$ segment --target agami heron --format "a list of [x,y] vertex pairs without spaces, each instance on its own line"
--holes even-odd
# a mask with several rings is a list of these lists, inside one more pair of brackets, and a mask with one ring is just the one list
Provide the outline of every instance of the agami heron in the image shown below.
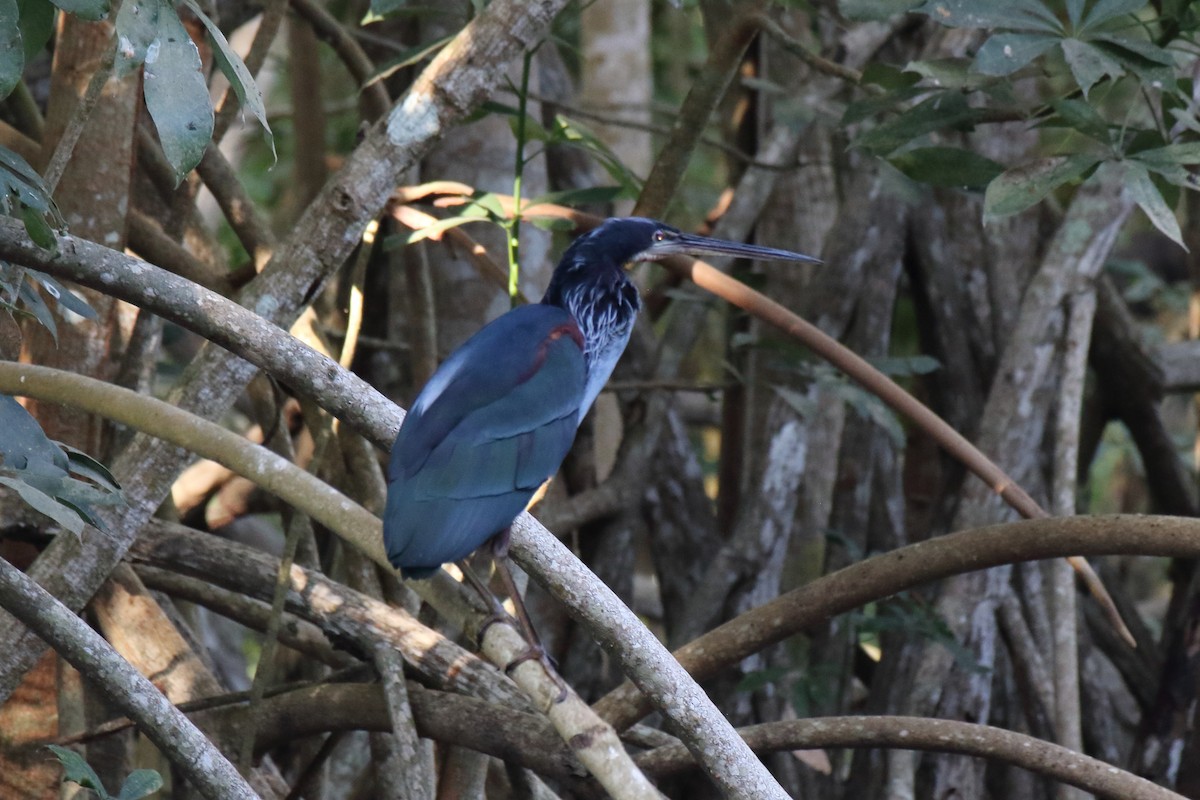
[[[577,428],[611,374],[629,340],[640,305],[637,289],[626,273],[625,265],[680,254],[815,262],[813,258],[796,253],[687,234],[653,219],[615,217],[577,238],[562,256],[541,303],[514,308],[477,332],[441,365],[416,399],[402,425],[390,456],[384,535],[389,561],[408,578],[429,577],[444,563],[460,560],[492,539],[500,556],[506,548],[509,527],[542,485],[555,474],[573,442]],[[496,559],[502,576],[512,590],[502,558]]]

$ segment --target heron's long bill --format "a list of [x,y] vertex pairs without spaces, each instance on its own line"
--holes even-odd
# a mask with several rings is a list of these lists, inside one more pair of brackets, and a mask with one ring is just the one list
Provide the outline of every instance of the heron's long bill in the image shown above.
[[670,255],[683,255],[700,256],[711,255],[763,260],[780,260],[810,263],[821,263],[820,259],[790,251],[749,244],[733,242],[684,233],[654,243],[644,254],[655,258]]

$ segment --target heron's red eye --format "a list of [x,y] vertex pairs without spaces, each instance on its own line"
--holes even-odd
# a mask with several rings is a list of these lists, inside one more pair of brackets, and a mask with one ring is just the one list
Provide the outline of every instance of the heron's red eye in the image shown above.
[[659,230],[654,233],[653,238],[655,242],[660,242],[665,240],[666,236],[665,231]]

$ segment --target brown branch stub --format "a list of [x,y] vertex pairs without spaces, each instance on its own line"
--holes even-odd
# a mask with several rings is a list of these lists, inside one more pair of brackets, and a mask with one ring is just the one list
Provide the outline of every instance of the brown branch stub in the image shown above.
[[679,186],[688,163],[716,105],[735,75],[743,55],[760,29],[755,18],[767,4],[762,0],[744,0],[731,8],[732,20],[712,48],[705,64],[685,99],[673,126],[671,136],[660,151],[648,176],[633,213],[640,216],[660,216],[666,211]]
[[754,15],[754,22],[779,43],[784,50],[799,58],[815,70],[855,85],[860,85],[862,80],[862,72],[827,59],[811,51],[801,43],[793,38],[776,22],[765,14]]
[[[758,752],[785,750],[848,747],[878,747],[969,755],[991,759],[1014,765],[1113,800],[1181,800],[1181,795],[1134,774],[1056,744],[999,728],[951,720],[896,716],[856,716],[806,719],[767,723],[740,729],[750,746]],[[692,766],[685,749],[679,745],[668,745],[638,756],[637,761],[647,772],[659,778],[678,773]]]

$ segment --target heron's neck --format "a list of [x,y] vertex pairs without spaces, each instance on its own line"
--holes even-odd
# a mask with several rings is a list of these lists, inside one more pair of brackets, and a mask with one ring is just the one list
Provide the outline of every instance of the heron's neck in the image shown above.
[[578,419],[583,419],[611,374],[629,341],[640,305],[640,300],[635,286],[622,269],[618,267],[614,270],[589,269],[576,271],[584,274],[582,279],[573,281],[571,272],[556,273],[542,302],[564,308],[576,321],[584,337],[587,368],[587,381]]

